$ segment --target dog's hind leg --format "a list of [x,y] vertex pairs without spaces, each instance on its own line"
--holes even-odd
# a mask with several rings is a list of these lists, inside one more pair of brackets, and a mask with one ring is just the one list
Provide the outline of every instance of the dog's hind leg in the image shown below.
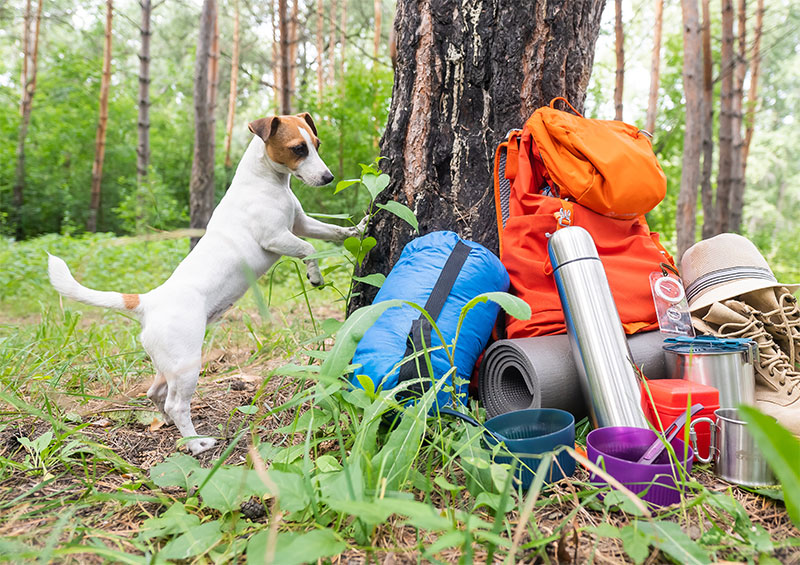
[[172,418],[165,412],[165,402],[167,397],[168,389],[167,381],[161,372],[157,370],[152,384],[146,393],[148,397],[158,409],[161,413],[168,425],[173,423]]
[[[168,311],[148,318],[142,333],[142,342],[166,385],[166,395],[163,400],[163,410],[166,417],[170,418],[186,441],[187,448],[195,455],[212,448],[217,442],[210,437],[198,437],[191,418],[191,400],[198,381],[201,364],[201,354],[205,325],[204,312],[191,305],[181,309],[182,317],[178,319]],[[156,399],[165,388],[158,380],[154,384],[158,384]]]

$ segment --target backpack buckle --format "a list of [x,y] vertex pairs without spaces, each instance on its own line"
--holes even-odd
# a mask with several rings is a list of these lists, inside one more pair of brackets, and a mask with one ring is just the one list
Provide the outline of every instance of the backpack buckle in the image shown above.
[[566,209],[562,207],[553,215],[556,217],[557,223],[560,228],[572,226],[571,219],[571,210]]

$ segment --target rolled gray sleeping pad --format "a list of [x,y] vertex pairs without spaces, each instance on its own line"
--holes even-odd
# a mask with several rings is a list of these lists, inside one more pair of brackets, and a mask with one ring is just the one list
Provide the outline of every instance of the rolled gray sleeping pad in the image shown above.
[[[489,417],[520,409],[531,408],[559,408],[569,411],[578,419],[588,414],[580,384],[578,371],[567,334],[551,336],[498,340],[486,352],[480,367],[479,384],[479,397]],[[667,377],[662,335],[658,330],[628,336],[628,343],[635,363],[649,379],[662,379]]]

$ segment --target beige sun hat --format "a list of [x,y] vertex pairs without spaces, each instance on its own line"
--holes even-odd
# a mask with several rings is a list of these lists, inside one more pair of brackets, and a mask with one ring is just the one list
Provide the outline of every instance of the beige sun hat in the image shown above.
[[753,291],[769,288],[786,287],[792,294],[800,288],[800,284],[787,284],[779,283],[764,258],[754,244],[743,236],[732,233],[724,233],[695,244],[686,250],[682,258],[681,269],[690,311],[697,311],[716,302],[723,301]]

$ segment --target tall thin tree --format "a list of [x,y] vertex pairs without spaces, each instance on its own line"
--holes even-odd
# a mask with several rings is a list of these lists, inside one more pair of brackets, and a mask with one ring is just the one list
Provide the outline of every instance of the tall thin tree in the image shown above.
[[683,69],[683,84],[686,110],[681,183],[677,206],[676,220],[677,224],[677,249],[679,258],[695,241],[697,193],[700,176],[700,154],[702,138],[702,123],[703,117],[702,86],[701,34],[697,0],[681,0],[684,48]]
[[344,72],[346,52],[347,26],[347,0],[341,0],[340,21],[339,31],[340,33],[340,41],[339,39],[340,47],[339,70],[340,81],[344,81]]
[[721,80],[720,93],[719,138],[719,153],[717,186],[715,204],[715,234],[727,232],[729,228],[729,214],[732,184],[733,98],[734,79],[733,81],[734,62],[733,5],[731,0],[722,0],[722,42],[720,56],[720,76]]
[[292,0],[292,7],[289,22],[289,43],[288,47],[289,67],[289,79],[290,95],[293,95],[295,90],[297,70],[297,55],[299,40],[298,34],[299,18],[299,0]]
[[235,0],[234,5],[234,26],[233,31],[230,79],[230,86],[226,127],[225,150],[225,159],[224,164],[229,170],[232,166],[231,153],[232,138],[235,115],[237,87],[239,64],[240,36],[240,11],[239,0]]
[[280,63],[280,112],[283,114],[291,114],[290,66],[289,59],[289,26],[287,10],[287,0],[278,0],[278,14],[280,41],[279,51]]
[[316,39],[317,61],[316,69],[317,83],[317,102],[320,107],[323,99],[324,77],[324,5],[323,0],[317,0],[317,20]]
[[335,48],[336,44],[337,28],[336,20],[337,12],[337,0],[331,0],[330,14],[328,54],[328,80],[331,82],[335,82],[336,63]]
[[[212,213],[214,202],[214,115],[209,104],[210,76],[209,70],[217,9],[215,0],[204,0],[200,20],[196,52],[194,86],[194,103],[195,135],[190,184],[190,227],[196,229],[205,229]],[[199,239],[195,237],[190,241],[193,248]]]
[[218,93],[219,73],[220,44],[219,39],[219,15],[216,11],[214,15],[213,33],[211,47],[209,57],[209,66],[208,103],[210,112],[214,117],[217,104]]
[[373,58],[377,61],[379,54],[379,50],[381,42],[382,26],[382,0],[374,0],[374,35]]
[[713,139],[714,105],[713,96],[713,55],[711,49],[711,33],[710,0],[701,0],[703,17],[702,39],[703,61],[703,132],[702,146],[703,160],[701,178],[701,198],[703,214],[702,239],[706,239],[714,235],[715,223],[715,214],[712,185],[713,155],[714,144]]
[[749,154],[749,150],[754,131],[754,120],[759,101],[758,92],[758,87],[760,75],[761,52],[760,48],[763,24],[764,6],[764,0],[757,0],[756,19],[754,30],[754,35],[753,46],[750,64],[750,82],[747,100],[747,109],[745,115],[745,134],[742,158],[743,172],[743,177],[746,172],[747,161]]
[[21,82],[21,120],[18,134],[17,159],[14,184],[12,191],[13,222],[17,239],[23,238],[25,234],[23,216],[23,212],[25,185],[25,147],[31,116],[33,99],[35,94],[38,63],[38,51],[43,0],[39,0],[36,14],[32,42],[30,34],[31,4],[28,0],[24,20],[24,27],[22,39],[23,47],[23,58]]
[[616,65],[614,99],[615,107],[615,120],[623,120],[623,98],[624,76],[624,36],[622,14],[622,0],[615,0],[615,41]]
[[737,36],[737,54],[735,62],[733,102],[732,141],[732,174],[729,231],[740,232],[744,204],[745,181],[744,177],[743,154],[744,141],[742,128],[744,120],[744,82],[747,69],[746,22],[746,0],[739,0],[737,4]]
[[150,45],[152,33],[151,28],[151,17],[153,6],[151,0],[140,0],[141,15],[140,34],[141,41],[139,56],[139,89],[138,112],[137,175],[137,233],[141,233],[144,227],[144,219],[145,197],[149,180],[150,138],[149,140],[150,118],[149,114],[150,106]]
[[651,59],[651,68],[649,94],[645,128],[648,132],[653,133],[655,129],[655,125],[658,103],[658,94],[660,78],[660,62],[662,31],[663,11],[664,0],[655,0],[655,17],[653,33],[654,37]]
[[93,232],[97,231],[97,226],[101,200],[101,187],[108,118],[108,105],[111,71],[112,41],[113,0],[106,0],[106,13],[105,36],[103,55],[103,62],[100,94],[98,127],[96,135],[95,154],[92,171],[90,203],[87,221],[87,230]]

